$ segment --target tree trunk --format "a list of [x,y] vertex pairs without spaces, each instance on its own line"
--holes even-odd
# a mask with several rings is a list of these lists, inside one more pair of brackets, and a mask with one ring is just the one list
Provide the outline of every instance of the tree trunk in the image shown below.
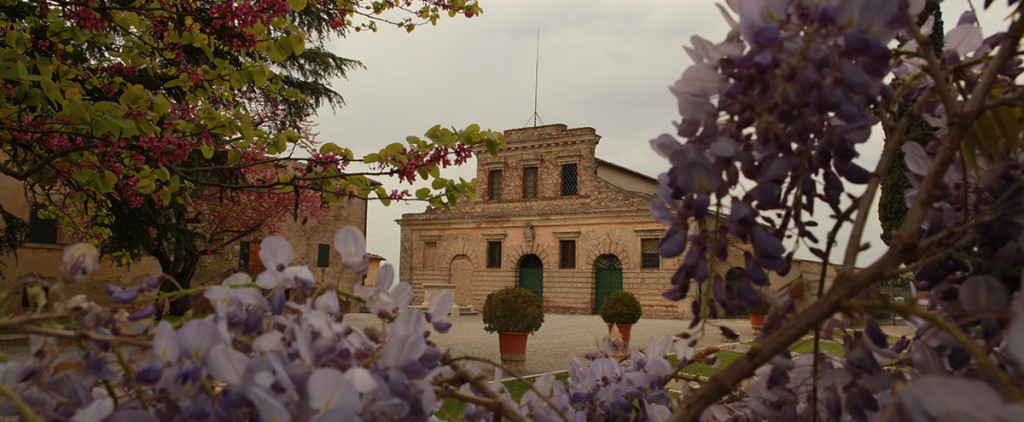
[[[178,258],[168,262],[164,269],[165,274],[171,277],[176,283],[168,281],[163,283],[160,288],[161,292],[168,293],[190,288],[192,279],[196,270],[200,256],[197,252],[185,249],[183,254]],[[169,303],[167,315],[179,316],[183,315],[191,309],[191,295],[174,298]],[[163,307],[158,305],[157,312],[158,320],[163,314]]]

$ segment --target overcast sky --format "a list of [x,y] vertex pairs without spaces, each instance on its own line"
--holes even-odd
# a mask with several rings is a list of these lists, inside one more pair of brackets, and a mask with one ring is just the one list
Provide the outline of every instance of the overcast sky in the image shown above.
[[[434,124],[462,128],[473,123],[496,131],[525,126],[533,113],[538,28],[540,32],[538,112],[544,124],[564,123],[570,127],[593,127],[601,137],[596,156],[654,177],[667,169],[667,162],[649,149],[648,141],[662,133],[674,133],[673,121],[679,120],[675,99],[667,89],[691,62],[681,47],[695,34],[716,42],[724,37],[728,29],[713,2],[685,0],[616,1],[612,0],[481,0],[485,13],[471,19],[446,19],[434,27],[424,26],[410,33],[385,27],[376,33],[354,33],[332,44],[334,53],[361,61],[367,68],[351,72],[348,79],[334,82],[348,104],[333,112],[327,107],[316,118],[321,141],[338,143],[361,155],[377,150],[392,142],[403,142],[406,135],[421,135]],[[369,205],[368,251],[381,255],[398,267],[400,227],[394,222],[404,213],[424,211],[424,203]],[[865,239],[875,243],[859,264],[869,264],[881,251],[875,212]],[[967,1],[945,1],[944,10],[947,29],[955,24]],[[870,170],[882,144],[877,138],[864,151],[862,164]],[[986,35],[997,28],[1003,15],[989,12],[982,20]],[[475,161],[444,175],[448,177],[475,177]],[[391,188],[401,188],[396,181],[384,181]]]

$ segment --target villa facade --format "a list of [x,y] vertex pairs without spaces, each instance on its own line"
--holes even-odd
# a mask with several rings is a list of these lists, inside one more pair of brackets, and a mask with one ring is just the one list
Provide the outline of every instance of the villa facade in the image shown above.
[[[656,179],[594,156],[600,137],[593,128],[570,128],[559,124],[504,131],[508,146],[495,157],[480,148],[476,151],[478,197],[447,210],[432,209],[416,214],[404,214],[400,220],[402,241],[400,279],[411,283],[416,293],[413,303],[420,303],[432,287],[450,285],[458,305],[480,310],[488,293],[505,287],[520,286],[541,295],[546,312],[596,314],[605,296],[620,289],[633,293],[643,304],[645,316],[686,316],[690,311],[689,301],[674,302],[661,297],[679,263],[679,258],[665,259],[658,255],[658,244],[666,227],[652,219],[647,207],[656,187]],[[742,251],[736,250],[729,259],[731,267],[742,263]]]

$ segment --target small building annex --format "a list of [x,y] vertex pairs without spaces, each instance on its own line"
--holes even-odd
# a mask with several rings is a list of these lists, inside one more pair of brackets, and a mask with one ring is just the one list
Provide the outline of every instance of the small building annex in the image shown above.
[[[0,255],[0,305],[19,304],[29,306],[21,297],[25,294],[25,287],[35,283],[51,284],[60,279],[63,248],[74,240],[57,221],[39,218],[33,200],[32,192],[27,191],[23,183],[7,176],[0,174],[0,208],[28,224],[27,240],[13,253]],[[351,200],[332,204],[318,224],[303,224],[290,218],[280,224],[278,235],[287,239],[294,248],[294,264],[307,264],[319,282],[336,286],[339,290],[351,292],[354,286],[363,284],[365,277],[346,268],[341,264],[332,246],[335,231],[345,225],[354,225],[365,232],[367,228],[367,203],[361,200]],[[255,275],[264,270],[259,258],[260,237],[254,235],[227,246],[215,254],[201,257],[192,281],[192,287],[218,284],[235,272],[242,271]],[[64,293],[70,297],[76,294],[88,294],[92,300],[105,305],[112,304],[103,289],[108,283],[124,287],[140,283],[143,278],[161,272],[160,265],[150,256],[125,265],[119,265],[107,257],[103,257],[100,270],[85,281],[66,286]],[[192,298],[197,312],[209,312],[208,302],[199,294]],[[371,261],[371,272],[368,276],[373,278],[382,258],[368,253]]]

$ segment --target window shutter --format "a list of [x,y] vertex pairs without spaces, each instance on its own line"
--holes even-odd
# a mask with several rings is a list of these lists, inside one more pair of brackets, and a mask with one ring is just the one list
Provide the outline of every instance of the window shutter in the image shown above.
[[250,241],[241,241],[240,244],[239,261],[239,265],[242,269],[249,270],[250,268],[249,258],[250,256]]
[[318,247],[317,262],[317,266],[322,268],[330,266],[330,249],[329,245],[325,244],[319,244]]

